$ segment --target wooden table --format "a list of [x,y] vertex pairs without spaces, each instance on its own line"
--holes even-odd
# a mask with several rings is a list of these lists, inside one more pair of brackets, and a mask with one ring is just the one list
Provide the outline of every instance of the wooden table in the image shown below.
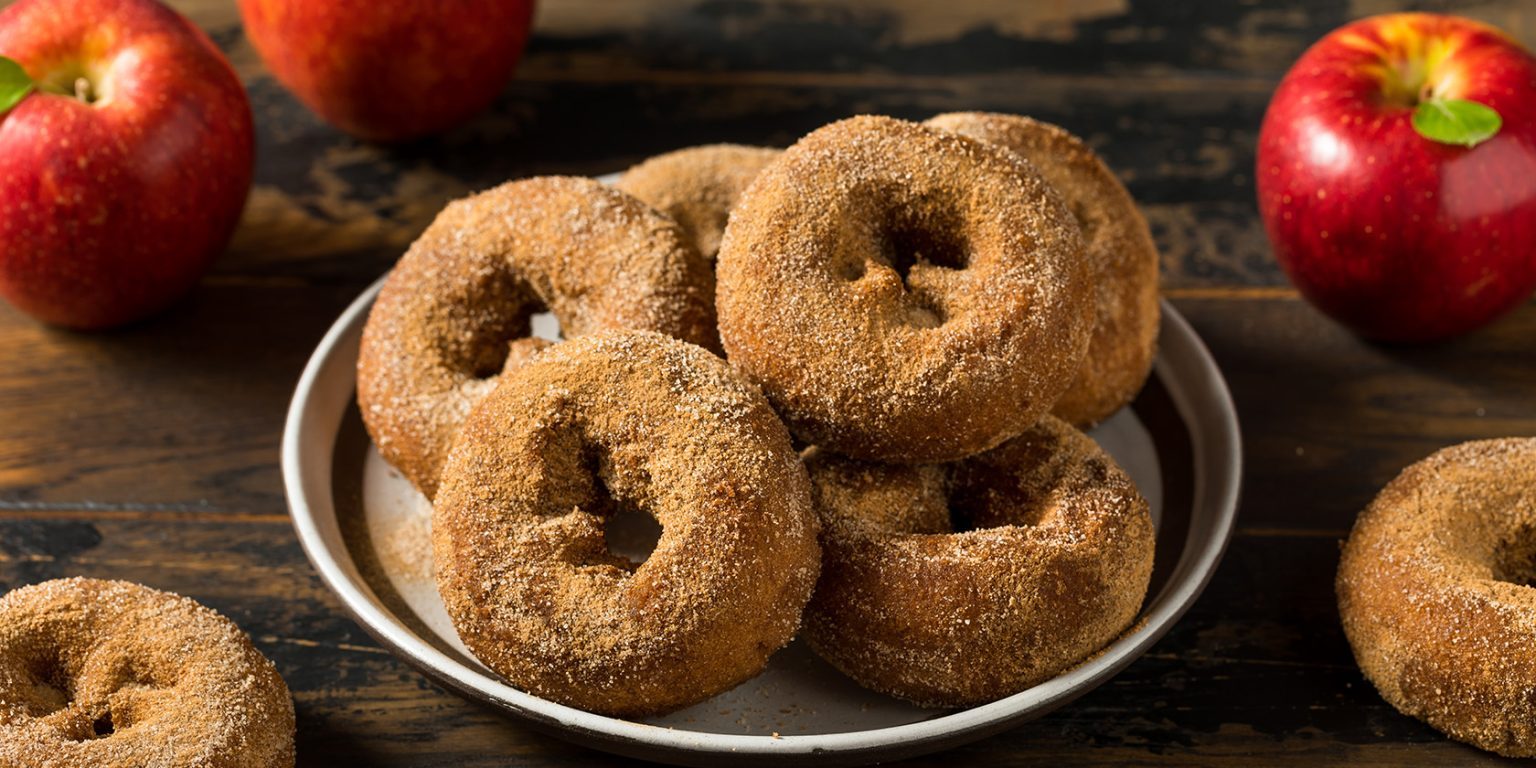
[[[943,110],[979,108],[1027,113],[1068,126],[1096,145],[1143,205],[1162,250],[1165,291],[1212,348],[1238,400],[1247,452],[1244,504],[1226,559],[1203,598],[1167,637],[1116,679],[1055,714],[1000,736],[914,764],[1471,764],[1495,759],[1448,740],[1388,707],[1358,673],[1339,629],[1332,587],[1339,543],[1359,509],[1403,466],[1442,446],[1477,437],[1536,433],[1530,383],[1536,379],[1536,304],[1458,343],[1422,348],[1377,347],[1354,339],[1301,302],[1274,265],[1255,210],[1252,171],[1256,132],[1272,84],[1306,45],[1347,18],[1330,3],[1179,3],[862,0],[850,3],[546,0],[521,75],[487,116],[438,140],[394,150],[360,144],[319,123],[263,72],[229,0],[182,0],[179,5],[228,52],[250,88],[260,138],[256,183],[243,224],[228,253],[191,299],[153,322],[93,336],[49,330],[0,307],[0,589],[74,574],[135,580],[195,597],[236,620],[277,665],[297,699],[300,765],[602,765],[617,761],[539,734],[439,689],[370,641],[317,580],[289,528],[276,458],[283,415],[304,359],[346,302],[387,269],[447,199],[506,179],[542,173],[601,174],[678,146],[719,140],[784,145],[818,125],[860,111],[918,118]],[[1531,44],[1536,20],[1512,0],[1470,8]],[[1394,3],[1358,0],[1350,13],[1385,10]]]

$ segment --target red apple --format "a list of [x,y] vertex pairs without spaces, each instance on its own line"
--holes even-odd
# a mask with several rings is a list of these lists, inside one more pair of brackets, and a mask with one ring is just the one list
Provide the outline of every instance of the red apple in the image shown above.
[[[1258,141],[1257,182],[1260,211],[1278,259],[1301,293],[1326,313],[1370,339],[1427,342],[1475,329],[1524,301],[1536,288],[1536,59],[1498,30],[1472,20],[1431,14],[1389,14],[1351,23],[1322,38],[1295,63],[1272,97]],[[1469,129],[1441,139],[1462,141],[1470,147],[1433,140],[1415,130],[1415,112],[1430,123],[1463,106],[1474,117],[1490,115],[1479,104],[1492,109],[1503,121],[1492,136]]]
[[246,32],[274,76],[321,117],[352,135],[371,141],[398,142],[438,133],[470,118],[487,108],[509,80],[527,39],[535,0],[239,0]]
[[23,311],[50,323],[79,328],[101,328],[135,320],[161,309],[188,291],[229,239],[243,208],[253,169],[253,128],[249,105],[237,76],[207,37],[185,19],[154,0],[22,0],[0,11],[0,54],[19,63],[36,87],[0,118],[0,294]]

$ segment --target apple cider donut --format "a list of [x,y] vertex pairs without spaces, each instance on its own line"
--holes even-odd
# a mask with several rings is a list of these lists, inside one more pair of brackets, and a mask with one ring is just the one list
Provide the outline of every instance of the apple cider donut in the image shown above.
[[700,253],[714,262],[729,215],[744,191],[762,168],[779,155],[782,150],[731,144],[715,144],[682,149],[653,157],[625,171],[617,183],[617,187],[674,218]]
[[1358,518],[1343,551],[1336,584],[1343,628],[1362,671],[1389,704],[1457,739],[1509,757],[1536,757],[1536,590],[1531,586],[1536,580],[1536,437],[1475,441],[1445,449],[1411,466],[1389,483]]
[[1153,564],[1154,532],[1148,505],[1119,466],[1090,439],[1066,423],[1047,415],[1028,431],[991,451],[948,465],[883,465],[842,458],[813,447],[806,456],[823,533],[823,572],[805,618],[807,639],[818,655],[866,687],[926,706],[971,706],[1007,696],[1047,680],[1082,662],[1121,634],[1134,620],[1145,596]]
[[76,768],[82,766],[199,766],[203,768],[293,768],[295,715],[288,689],[272,665],[231,621],[192,600],[127,582],[71,578],[19,588],[0,598],[0,765],[40,768]]
[[722,342],[733,364],[759,385],[800,439],[855,458],[906,463],[944,462],[986,450],[1023,431],[1054,404],[1080,365],[1087,344],[1093,294],[1078,227],[1056,193],[1018,155],[965,137],[886,117],[861,116],[834,123],[807,135],[761,172],[733,212],[719,255],[717,297]]
[[[709,698],[761,672],[770,654],[791,640],[817,577],[820,554],[808,480],[786,430],[761,394],[723,361],[698,347],[649,332],[610,332],[583,337],[555,346],[505,378],[470,414],[450,455],[434,507],[432,531],[439,589],[461,639],[481,661],[519,687],[544,698],[597,713],[631,717],[666,712]],[[638,564],[608,552],[604,521],[625,509],[652,515],[663,528],[653,554]]]
[[543,343],[527,339],[530,314],[546,308],[557,318],[566,338],[606,329],[652,330],[710,346],[715,338],[711,266],[687,244],[683,232],[668,218],[626,194],[587,178],[539,177],[506,184],[449,204],[389,273],[366,324],[358,364],[358,402],[365,425],[382,456],[428,497],[434,496],[442,464],[458,426],[502,371],[524,362]]
[[1084,258],[1091,264],[1095,277],[1095,320],[1083,366],[1052,410],[1053,414],[1082,428],[1097,424],[1131,401],[1145,382],[1154,361],[1159,323],[1159,256],[1145,220],[1127,190],[1091,148],[1079,138],[1058,126],[1021,116],[995,113],[965,112],[938,115],[925,124],[1000,146],[1020,154],[1059,192],[1082,229],[1085,243]]

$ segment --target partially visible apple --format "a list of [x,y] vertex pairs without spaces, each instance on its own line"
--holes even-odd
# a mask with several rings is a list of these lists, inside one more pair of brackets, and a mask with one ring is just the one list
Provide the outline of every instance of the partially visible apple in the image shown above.
[[238,0],[246,32],[274,76],[320,116],[349,134],[375,142],[399,142],[438,133],[465,121],[488,107],[509,80],[527,40],[535,0]]
[[[1317,42],[1293,66],[1272,97],[1259,138],[1257,180],[1260,211],[1279,261],[1303,295],[1326,313],[1370,339],[1425,342],[1474,330],[1524,301],[1536,288],[1536,59],[1497,29],[1463,18],[1417,13],[1374,16],[1342,27]],[[1434,141],[1414,128],[1416,111],[1427,129],[1438,126],[1451,132]]]
[[0,293],[18,308],[49,323],[85,329],[118,325],[156,312],[187,292],[229,239],[241,213],[253,172],[253,124],[244,90],[230,66],[205,35],[184,18],[154,0],[22,0],[0,11],[0,55],[20,64],[25,76],[5,61],[17,79],[35,81],[35,88],[0,117]]

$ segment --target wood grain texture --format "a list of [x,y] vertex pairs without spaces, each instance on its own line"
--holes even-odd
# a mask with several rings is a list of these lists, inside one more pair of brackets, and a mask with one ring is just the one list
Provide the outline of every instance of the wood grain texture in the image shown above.
[[622,764],[534,732],[439,689],[379,647],[347,617],[307,564],[289,527],[276,459],[284,410],[303,363],[327,326],[355,295],[386,270],[447,199],[521,175],[613,172],[655,152],[712,140],[783,145],[822,123],[861,111],[917,118],[952,108],[1026,112],[1077,130],[1105,155],[1144,207],[1162,251],[1165,285],[1223,367],[1238,404],[1247,454],[1239,531],[1209,591],[1170,635],[1115,680],[1046,719],[912,765],[1476,765],[1495,761],[1392,711],[1358,674],[1339,630],[1331,586],[1341,540],[1359,509],[1402,467],[1447,444],[1480,437],[1536,433],[1530,383],[1536,380],[1536,303],[1462,341],[1434,347],[1382,347],[1358,341],[1303,304],[1274,265],[1253,205],[1253,145],[1269,90],[1294,57],[1329,28],[1357,15],[1403,7],[1460,12],[1498,23],[1519,39],[1536,43],[1536,13],[1516,0],[1255,3],[1094,0],[1078,3],[778,0],[545,0],[522,72],[486,115],[445,136],[396,149],[359,144],[317,121],[268,76],[245,39],[231,0],[175,0],[230,56],[250,91],[259,133],[257,184],[234,244],[196,294],[164,316],[115,333],[82,335],[46,329],[0,307],[0,590],[68,574],[130,579],[193,596],[240,622],[288,679],[298,703],[300,765],[459,766]]
[[279,287],[233,283],[217,279],[206,282],[187,300],[163,316],[129,328],[102,334],[79,334],[38,326],[7,307],[0,309],[0,343],[6,367],[0,377],[0,510],[45,510],[58,505],[130,511],[140,509],[206,514],[256,509],[272,515],[285,511],[277,465],[277,440],[289,397],[311,349],[356,291],[356,287]]

